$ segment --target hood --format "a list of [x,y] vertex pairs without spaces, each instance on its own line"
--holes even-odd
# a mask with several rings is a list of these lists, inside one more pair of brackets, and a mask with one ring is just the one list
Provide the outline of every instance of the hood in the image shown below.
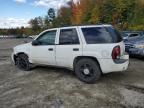
[[144,36],[139,36],[141,37],[131,38],[133,39],[129,39],[124,43],[129,44],[144,44]]
[[32,42],[29,43],[18,45],[15,47],[14,48],[15,50],[27,48],[31,43]]

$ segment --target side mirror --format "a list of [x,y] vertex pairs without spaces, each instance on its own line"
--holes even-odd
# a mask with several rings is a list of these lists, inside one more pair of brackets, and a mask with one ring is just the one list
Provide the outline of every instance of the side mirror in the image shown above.
[[128,39],[123,39],[124,42],[128,41]]
[[128,37],[123,37],[124,42],[125,41],[128,41]]
[[32,45],[35,46],[40,45],[40,42],[36,40],[34,40],[33,42],[32,40]]

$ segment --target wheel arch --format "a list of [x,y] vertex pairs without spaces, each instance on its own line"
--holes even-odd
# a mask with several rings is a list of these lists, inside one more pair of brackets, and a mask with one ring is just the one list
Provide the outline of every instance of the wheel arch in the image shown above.
[[98,64],[101,71],[102,72],[101,66],[97,58],[96,57],[88,56],[78,56],[76,57],[75,58],[73,64],[73,69],[75,69],[75,66],[77,62],[81,59],[88,58],[93,60]]
[[27,56],[29,58],[28,54],[27,54],[23,52],[18,52],[20,53],[14,54],[13,59],[14,57],[14,61],[16,64],[16,60],[19,55],[23,54]]

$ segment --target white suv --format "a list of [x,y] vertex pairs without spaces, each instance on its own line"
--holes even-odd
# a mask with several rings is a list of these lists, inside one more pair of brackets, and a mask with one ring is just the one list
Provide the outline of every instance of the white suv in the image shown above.
[[21,69],[27,71],[31,69],[32,64],[46,65],[62,67],[68,68],[74,71],[75,71],[76,76],[82,81],[86,82],[87,83],[92,83],[99,79],[102,73],[107,73],[111,72],[124,71],[128,68],[129,61],[129,57],[125,52],[125,47],[122,38],[118,32],[110,25],[88,25],[86,26],[77,26],[65,27],[50,29],[43,32],[38,36],[31,42],[26,44],[20,45],[15,47],[12,55],[12,59],[15,64],[16,65]]

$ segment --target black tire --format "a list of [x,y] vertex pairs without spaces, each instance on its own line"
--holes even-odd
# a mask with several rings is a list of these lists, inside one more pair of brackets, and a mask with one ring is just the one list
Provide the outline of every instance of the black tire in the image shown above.
[[94,83],[98,80],[100,79],[101,75],[101,71],[99,66],[98,63],[91,59],[87,58],[83,59],[80,59],[75,65],[75,73],[78,78],[82,81],[88,83]]
[[29,71],[31,68],[28,58],[28,56],[24,54],[22,54],[18,55],[18,57],[16,59],[16,64],[18,68],[25,71]]

